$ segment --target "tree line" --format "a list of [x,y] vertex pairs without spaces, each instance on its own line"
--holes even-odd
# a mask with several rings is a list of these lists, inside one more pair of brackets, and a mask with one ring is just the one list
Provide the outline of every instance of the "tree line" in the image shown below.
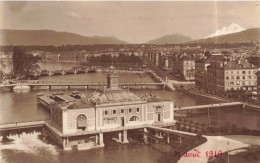
[[120,53],[118,56],[113,56],[113,57],[110,55],[104,55],[104,54],[100,56],[91,56],[88,61],[88,62],[83,65],[86,65],[118,65],[130,65],[128,64],[135,65],[140,65],[142,62],[139,56],[135,56],[133,53],[130,55]]

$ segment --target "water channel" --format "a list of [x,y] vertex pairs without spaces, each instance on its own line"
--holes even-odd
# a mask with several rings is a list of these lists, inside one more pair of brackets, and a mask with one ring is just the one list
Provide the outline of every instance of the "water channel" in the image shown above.
[[[149,162],[158,162],[164,155],[164,153],[159,151],[167,151],[169,147],[160,144],[148,145],[142,144],[128,145],[124,145],[117,147],[100,149],[88,151],[75,151],[65,152],[57,146],[46,143],[39,139],[39,133],[34,133],[30,134],[23,134],[19,136],[16,135],[9,137],[15,141],[8,144],[2,144],[0,141],[0,162],[6,162],[10,163],[23,161],[24,162],[63,162],[67,163],[76,162],[112,162],[119,163],[124,162],[128,163]],[[36,97],[37,93],[41,92],[46,93],[50,93],[50,91],[43,89],[35,89],[31,91],[17,91],[11,92],[7,89],[2,89],[0,92],[0,123],[28,121],[44,119],[49,117],[49,113],[41,105],[37,104]],[[246,127],[254,129],[260,129],[259,121],[260,113],[249,111],[242,112],[240,107],[234,110],[224,111],[220,111],[216,114],[211,115],[213,119],[217,119],[221,125],[230,124],[235,124],[239,127]],[[151,94],[162,97],[174,101],[174,105],[179,106],[189,106],[215,103],[216,101],[205,98],[185,95],[176,91],[172,92],[158,88],[146,89],[140,89],[132,88],[129,90],[138,95],[145,94]],[[46,82],[58,82],[62,81],[71,82],[106,82],[106,73],[99,73],[71,75],[45,77],[41,78],[40,80]],[[144,75],[128,73],[119,73],[119,82],[154,82],[150,75]],[[75,65],[70,63],[55,63],[49,64],[41,64],[42,69],[52,70],[57,69],[68,69]],[[207,114],[202,114],[191,118],[196,120],[207,121]],[[87,95],[99,88],[92,88],[87,90],[85,89],[79,90]],[[72,92],[65,89],[62,92]],[[61,91],[59,90],[52,90],[52,92]]]

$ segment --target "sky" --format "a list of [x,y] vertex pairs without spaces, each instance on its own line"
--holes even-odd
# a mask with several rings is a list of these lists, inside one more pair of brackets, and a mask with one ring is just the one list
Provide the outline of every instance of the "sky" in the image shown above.
[[203,38],[211,34],[225,26],[235,23],[246,29],[251,28],[260,28],[260,5],[256,5],[256,1],[238,2],[233,1],[227,2],[219,1],[184,2],[168,1],[161,2],[151,1],[147,2],[143,1],[120,1],[116,2],[114,1],[106,2],[102,1],[94,2],[87,1],[69,2],[60,1],[52,2],[12,2],[0,2],[0,29],[49,29],[57,31],[61,31],[70,32],[86,36],[114,36],[121,40],[131,43],[144,43],[148,41],[165,35],[179,33],[195,39]]

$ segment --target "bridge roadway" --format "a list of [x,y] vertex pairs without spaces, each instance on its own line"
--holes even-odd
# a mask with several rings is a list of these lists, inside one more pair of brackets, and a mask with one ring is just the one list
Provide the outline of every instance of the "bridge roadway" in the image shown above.
[[222,103],[214,104],[202,105],[194,106],[182,107],[178,107],[174,108],[174,111],[178,111],[189,110],[193,110],[212,108],[216,108],[230,106],[235,106],[246,105],[242,102],[230,102],[226,103]]
[[[7,87],[24,86],[34,87],[39,86],[106,86],[106,83],[70,83],[66,82],[62,83],[64,82],[52,83],[46,83],[42,82],[44,83],[26,83],[12,84],[0,85],[0,89],[2,87]],[[164,83],[143,83],[139,82],[141,83],[119,83],[120,86],[163,86],[166,84]]]
[[194,133],[188,132],[177,130],[170,129],[154,126],[150,126],[146,128],[151,129],[158,131],[161,131],[167,133],[172,133],[180,135],[195,136],[198,134]]

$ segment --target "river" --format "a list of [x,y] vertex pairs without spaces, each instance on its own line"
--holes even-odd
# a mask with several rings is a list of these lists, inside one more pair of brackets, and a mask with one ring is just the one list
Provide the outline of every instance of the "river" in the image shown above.
[[[73,151],[67,152],[61,150],[58,146],[46,143],[39,139],[39,133],[33,133],[31,134],[23,134],[19,136],[16,135],[9,137],[15,140],[9,144],[4,144],[0,143],[0,162],[6,162],[10,163],[17,162],[50,162],[66,162],[70,163],[73,162],[77,163],[84,162],[112,162],[119,163],[123,162],[128,163],[149,162],[158,162],[160,158],[164,157],[164,153],[158,151],[163,150],[167,151],[168,147],[163,146],[159,144],[155,144],[152,146],[143,144],[133,145],[124,145],[112,148],[105,148],[88,151]],[[36,96],[39,92],[48,93],[51,91],[39,89],[35,89],[31,91],[17,91],[11,92],[8,90],[2,89],[0,92],[0,123],[4,123],[22,121],[29,121],[49,118],[49,113],[41,105],[37,104]],[[151,89],[131,89],[129,90],[138,95],[152,93],[153,95],[160,96],[173,101],[175,106],[188,106],[204,104],[208,104],[216,102],[207,98],[195,97],[181,94],[176,91],[172,92],[166,90],[162,90],[157,88]],[[241,119],[245,122],[247,127],[253,124],[253,128],[260,128],[256,121],[258,121],[259,113],[249,112],[240,112],[238,107],[238,111],[229,111],[228,114],[224,114],[224,111],[220,111],[217,117],[222,121],[230,123],[236,123],[239,125],[245,124],[239,119]],[[44,82],[58,82],[62,81],[73,82],[106,82],[106,73],[92,73],[90,74],[68,75],[61,76],[45,77],[39,79]],[[152,78],[148,75],[144,75],[128,73],[119,73],[119,82],[154,82]],[[68,69],[76,65],[71,63],[55,63],[47,64],[41,64],[42,69],[52,70],[57,69]],[[94,91],[96,89],[94,88],[87,90],[79,90],[87,95]],[[193,117],[199,120],[206,120],[208,116],[204,115]],[[65,89],[61,91],[68,92],[72,92]],[[52,90],[52,92],[56,92],[58,90]]]

